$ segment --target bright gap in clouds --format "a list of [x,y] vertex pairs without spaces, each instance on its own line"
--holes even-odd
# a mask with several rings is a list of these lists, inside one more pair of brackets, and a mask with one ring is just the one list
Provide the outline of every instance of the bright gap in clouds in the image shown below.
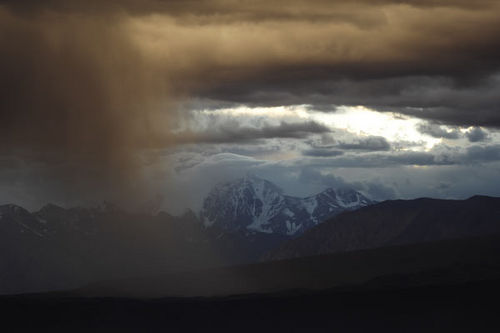
[[405,145],[407,150],[429,150],[443,140],[418,132],[418,125],[424,123],[422,120],[389,112],[380,112],[361,106],[352,107],[350,106],[343,106],[336,108],[336,112],[322,112],[313,110],[307,105],[296,105],[294,106],[264,107],[256,107],[254,108],[243,106],[232,108],[225,108],[214,110],[204,110],[199,112],[206,115],[218,115],[234,119],[255,118],[261,118],[291,121],[315,121],[323,124],[329,127],[334,131],[338,129],[344,130],[356,136],[362,137],[375,136],[382,136],[392,143],[400,142],[413,143],[409,145]]
[[311,114],[308,110],[306,105],[298,105],[294,106],[288,106],[266,107],[254,107],[240,106],[232,108],[223,108],[212,110],[204,110],[198,111],[203,114],[208,115],[213,114],[226,116],[231,117],[253,117],[280,118],[288,118],[311,119]]
[[410,142],[418,144],[408,149],[414,150],[429,150],[443,140],[420,133],[417,128],[423,121],[419,119],[396,114],[391,112],[378,112],[362,106],[351,107],[347,106],[340,106],[335,113],[313,112],[313,118],[326,124],[334,128],[339,128],[360,136],[380,136],[384,137],[390,142]]

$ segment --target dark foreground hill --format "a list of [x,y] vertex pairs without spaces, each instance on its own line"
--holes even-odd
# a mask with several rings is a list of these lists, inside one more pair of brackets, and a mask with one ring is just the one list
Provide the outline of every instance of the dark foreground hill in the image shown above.
[[[194,272],[190,275],[107,282],[76,291],[66,293],[0,297],[0,310],[4,325],[14,324],[17,330],[77,332],[107,332],[111,331],[132,332],[180,331],[185,332],[211,331],[252,332],[258,331],[285,332],[379,332],[496,332],[500,327],[497,302],[500,296],[500,236],[475,239],[446,241],[312,257],[239,267],[228,270]],[[212,288],[212,292],[223,290],[241,295],[202,297],[165,297],[177,288],[186,293],[186,286],[192,285],[190,291],[194,294],[207,287]],[[203,287],[197,286],[197,281],[205,281]]]
[[496,303],[500,296],[500,279],[457,285],[420,287],[392,290],[331,290],[320,293],[302,293],[294,291],[276,294],[202,299],[198,298],[149,300],[114,298],[63,298],[56,296],[19,297],[0,298],[3,325],[10,325],[12,332],[30,331],[43,332],[252,332],[498,332],[500,325]]
[[414,200],[402,200],[386,201],[351,212],[345,212],[309,230],[298,238],[286,242],[265,256],[266,260],[274,260],[330,253],[434,241],[449,239],[455,239],[500,233],[500,198],[481,196],[475,196],[465,200],[444,200],[423,198]]
[[347,252],[232,267],[226,267],[168,274],[152,277],[112,280],[92,284],[73,292],[77,295],[96,297],[134,297],[143,298],[213,296],[222,296],[242,294],[278,292],[286,290],[320,290],[372,283],[402,286],[406,283],[411,286],[439,284],[453,284],[479,280],[500,278],[500,234],[486,237],[432,242]]

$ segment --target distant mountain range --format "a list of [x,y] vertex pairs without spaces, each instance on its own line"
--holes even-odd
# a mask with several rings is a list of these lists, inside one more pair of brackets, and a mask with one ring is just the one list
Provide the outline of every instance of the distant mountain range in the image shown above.
[[149,276],[177,271],[186,271],[218,266],[227,266],[254,262],[260,259],[271,260],[357,250],[500,233],[500,198],[476,197],[463,201],[426,199],[390,201],[375,203],[356,191],[329,189],[312,197],[298,198],[284,195],[281,190],[270,182],[256,177],[245,178],[216,186],[206,199],[199,215],[189,211],[177,217],[161,212],[155,215],[125,212],[107,203],[95,208],[64,208],[50,204],[35,212],[30,212],[20,206],[9,204],[0,207],[0,294],[41,291],[74,288],[93,281],[139,276]]
[[50,204],[33,213],[19,206],[11,204],[0,206],[0,272],[0,293],[51,290],[72,287],[95,280],[117,277],[154,274],[167,271],[197,269],[205,267],[239,264],[255,261],[288,239],[319,223],[324,219],[344,211],[358,208],[373,203],[361,194],[351,190],[327,190],[317,195],[302,199],[284,195],[280,189],[271,182],[252,176],[216,186],[206,199],[200,215],[188,210],[183,216],[172,216],[163,212],[156,215],[128,213],[108,203],[92,208],[77,207],[68,209]]
[[285,195],[281,189],[269,181],[253,175],[249,175],[243,178],[217,185],[209,194],[205,200],[200,213],[200,219],[206,227],[215,226],[230,232],[245,230],[257,232],[290,236],[296,236],[327,219],[347,210],[355,210],[376,203],[360,193],[351,189],[336,189],[330,188],[318,194],[304,198],[301,198]]
[[134,276],[138,274],[151,274],[174,267],[194,267],[196,262],[214,261],[204,242],[200,240],[196,247],[190,246],[189,239],[204,239],[197,225],[181,218],[173,218],[165,214],[153,216],[130,214],[111,207],[65,209],[54,205],[47,205],[39,211],[31,213],[21,207],[11,204],[0,206],[0,293],[52,290],[77,286],[90,281],[122,276]]
[[456,239],[500,233],[500,198],[481,196],[475,196],[465,200],[445,200],[422,198],[423,199],[385,201],[356,211],[343,213],[309,230],[300,237],[284,243],[277,249],[268,254],[265,258],[269,260],[274,260],[364,249],[368,249],[449,239]]
[[94,208],[79,207],[66,209],[52,204],[47,205],[35,212],[30,212],[20,206],[9,204],[0,206],[0,280],[0,294],[24,292],[44,291],[71,288],[93,281],[106,279],[157,274],[172,271],[199,269],[205,267],[240,264],[255,261],[264,254],[286,240],[286,236],[254,232],[228,232],[216,226],[205,228],[192,211],[177,217],[162,212],[156,215],[129,213],[107,204]]

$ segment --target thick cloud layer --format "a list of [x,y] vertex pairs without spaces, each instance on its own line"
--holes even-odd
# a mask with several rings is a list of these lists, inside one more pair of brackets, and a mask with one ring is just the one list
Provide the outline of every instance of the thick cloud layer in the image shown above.
[[200,133],[192,132],[180,132],[176,141],[178,143],[247,143],[254,142],[261,139],[280,138],[289,138],[298,139],[305,138],[312,134],[331,132],[329,128],[316,122],[312,121],[300,123],[292,123],[282,122],[278,125],[273,125],[265,124],[259,128],[244,126],[240,126],[239,122],[234,121],[221,124],[214,128],[208,129]]
[[[492,127],[500,127],[500,39],[500,4],[496,1],[433,0],[315,1],[148,0],[102,1],[94,0],[2,1],[0,5],[0,150],[6,161],[2,169],[10,171],[13,163],[21,163],[29,170],[37,170],[32,179],[54,178],[65,193],[100,193],[103,189],[116,188],[117,194],[136,193],[140,197],[145,153],[189,142],[232,143],[274,138],[303,138],[313,133],[323,133],[328,130],[316,123],[269,125],[257,129],[239,125],[203,133],[171,132],[190,115],[182,106],[191,99],[206,100],[208,105],[232,104],[271,105],[309,104],[318,109],[334,112],[338,105],[363,105],[382,111],[395,111],[434,121],[440,124]],[[366,150],[387,150],[391,147],[380,141],[340,143],[344,147],[311,150],[303,155],[345,158],[337,149]],[[486,138],[478,129],[465,134],[471,142],[481,142]],[[436,128],[426,128],[425,133],[450,137],[450,133],[436,133]]]
[[466,136],[470,142],[477,142],[486,141],[488,138],[488,133],[479,127],[475,127],[470,130],[470,131],[466,133]]
[[342,142],[337,146],[341,149],[356,150],[379,151],[390,150],[391,147],[388,141],[384,137],[376,136],[364,138],[359,139],[355,142],[350,143]]
[[431,136],[436,138],[457,139],[461,136],[461,134],[458,130],[454,129],[445,129],[441,126],[439,124],[429,123],[423,123],[418,126],[418,129],[421,133],[430,135]]

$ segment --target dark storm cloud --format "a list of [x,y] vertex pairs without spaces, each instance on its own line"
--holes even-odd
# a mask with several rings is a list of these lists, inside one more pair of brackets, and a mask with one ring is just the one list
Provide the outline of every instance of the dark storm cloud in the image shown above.
[[[347,141],[341,140],[335,140],[332,136],[327,134],[320,137],[305,141],[305,143],[312,147],[309,149],[302,150],[302,155],[314,157],[328,157],[339,156],[349,151],[367,152],[374,151],[387,151],[391,150],[391,145],[385,137],[377,136],[359,137],[355,136]],[[341,134],[352,136],[346,132]],[[337,129],[336,132],[340,133],[341,131]]]
[[448,165],[456,164],[456,161],[448,156],[435,154],[428,152],[399,152],[395,153],[373,153],[350,155],[344,155],[322,163],[329,165],[333,167],[355,167],[364,168],[379,167],[402,166],[425,166]]
[[[307,78],[303,77],[297,78],[290,72],[265,80],[246,81],[220,91],[211,91],[210,97],[223,100],[243,102],[254,105],[277,105],[310,104],[313,109],[332,113],[339,105],[363,105],[379,111],[391,111],[440,122],[445,124],[454,125],[493,127],[500,127],[500,95],[496,92],[500,91],[500,83],[497,64],[491,66],[491,70],[469,72],[470,76],[457,64],[457,73],[434,73],[423,70],[419,73],[394,73],[383,77],[355,78],[347,73],[342,75],[333,73],[329,76],[325,74]],[[300,69],[298,76],[311,72]],[[287,82],[280,82],[280,77],[286,77]],[[385,64],[373,67],[386,68]],[[492,45],[492,49],[500,46]]]
[[237,143],[254,142],[261,139],[284,138],[300,139],[305,138],[312,134],[318,134],[330,132],[329,128],[316,122],[312,121],[300,123],[292,123],[282,122],[278,125],[274,125],[264,124],[261,128],[242,126],[236,121],[229,121],[200,133],[192,132],[179,133],[179,138],[175,141],[178,143]]
[[458,130],[454,129],[449,131],[442,128],[439,124],[427,123],[421,123],[423,124],[419,124],[417,128],[421,133],[429,135],[436,138],[455,139],[456,139],[460,138],[461,134]]
[[468,147],[464,156],[464,161],[468,163],[491,162],[500,160],[500,144],[494,144],[492,145],[476,145]]
[[[84,0],[14,1],[2,0],[0,5],[0,152],[4,155],[21,156],[28,170],[38,170],[39,164],[45,167],[36,177],[57,178],[66,193],[91,192],[90,187],[118,187],[117,193],[141,192],[141,154],[147,149],[160,149],[182,142],[245,142],[265,138],[303,138],[312,133],[325,133],[323,128],[310,124],[305,128],[290,123],[259,129],[243,127],[221,129],[198,139],[190,133],[185,137],[172,137],[171,130],[190,115],[182,112],[181,103],[191,99],[210,99],[216,106],[231,103],[258,105],[310,104],[327,110],[339,105],[365,105],[385,111],[395,111],[448,124],[483,126],[500,126],[500,78],[500,18],[498,1],[429,0],[425,1],[368,0],[354,1],[299,0],[283,1],[224,1],[137,0],[111,1]],[[416,157],[424,163],[428,156]]]
[[96,0],[46,0],[42,2],[37,0],[0,0],[0,4],[7,5],[17,10],[27,12],[36,12],[44,9],[48,9],[66,12],[91,13],[122,10],[132,14],[140,15],[153,13],[160,14],[204,16],[213,15],[236,17],[240,20],[263,20],[285,18],[305,19],[310,17],[314,19],[321,17],[339,18],[348,17],[357,17],[361,21],[362,17],[351,9],[362,9],[367,7],[372,9],[390,5],[407,5],[419,8],[437,8],[442,7],[468,9],[485,9],[490,8],[496,4],[495,0],[477,0],[472,3],[465,0],[359,0],[351,2],[347,1],[309,0],[276,0],[271,2],[264,0],[240,1],[206,0],[110,0],[106,1]]
[[296,160],[293,162],[286,162],[297,166],[308,167],[352,168],[381,168],[410,166],[425,167],[430,167],[460,165],[479,165],[483,163],[487,163],[500,161],[500,144],[492,144],[490,145],[475,145],[464,148],[451,148],[445,145],[436,147],[433,150],[424,152],[416,151],[376,152],[368,152],[355,154],[327,155],[308,155],[314,158],[305,160]]
[[344,154],[344,152],[339,150],[334,150],[327,148],[314,148],[310,149],[307,149],[301,152],[304,156],[319,157],[329,157],[338,156]]
[[[283,1],[137,1],[53,1],[2,1],[0,6],[2,47],[1,112],[3,142],[7,145],[44,145],[68,151],[92,151],[104,148],[106,157],[118,147],[165,145],[168,140],[157,128],[161,110],[173,109],[168,103],[186,96],[203,96],[224,101],[271,105],[306,103],[318,105],[364,104],[371,106],[392,108],[419,116],[448,122],[498,125],[498,78],[493,76],[499,68],[500,53],[498,4],[493,1],[478,1],[472,5],[462,1]],[[165,122],[171,120],[175,112],[168,112]]]
[[472,142],[478,142],[487,140],[489,138],[488,133],[479,127],[474,127],[473,129],[469,131],[465,134],[469,141]]
[[386,151],[391,149],[391,145],[384,137],[376,136],[372,136],[365,138],[361,138],[354,142],[350,143],[342,142],[337,145],[338,148],[346,150],[355,150],[378,151]]
[[443,153],[405,151],[407,152],[375,152],[353,153],[346,153],[334,156],[310,156],[299,159],[284,161],[281,164],[295,167],[332,168],[358,168],[362,169],[395,167],[416,166],[437,166],[454,165],[460,163],[457,159],[455,155]]
[[[348,104],[353,105],[362,104],[375,107],[393,107],[403,112],[414,113],[410,108],[421,108],[419,116],[454,123],[478,123],[497,126],[498,84],[498,79],[492,77],[500,67],[500,43],[497,37],[500,27],[499,4],[495,1],[477,1],[473,3],[462,1],[300,1],[148,1],[129,0],[121,1],[3,1],[4,5],[18,13],[37,17],[42,12],[55,11],[64,15],[90,15],[120,21],[129,17],[144,24],[139,32],[132,30],[126,32],[132,35],[139,33],[147,43],[153,36],[159,46],[147,51],[174,55],[172,59],[163,59],[169,64],[178,64],[184,74],[174,85],[192,87],[191,94],[229,101],[273,105],[311,103],[319,106]],[[185,41],[171,40],[168,34],[169,30],[182,36]],[[473,109],[480,115],[470,116]],[[119,57],[128,57],[126,52]],[[204,82],[196,83],[202,77]]]

